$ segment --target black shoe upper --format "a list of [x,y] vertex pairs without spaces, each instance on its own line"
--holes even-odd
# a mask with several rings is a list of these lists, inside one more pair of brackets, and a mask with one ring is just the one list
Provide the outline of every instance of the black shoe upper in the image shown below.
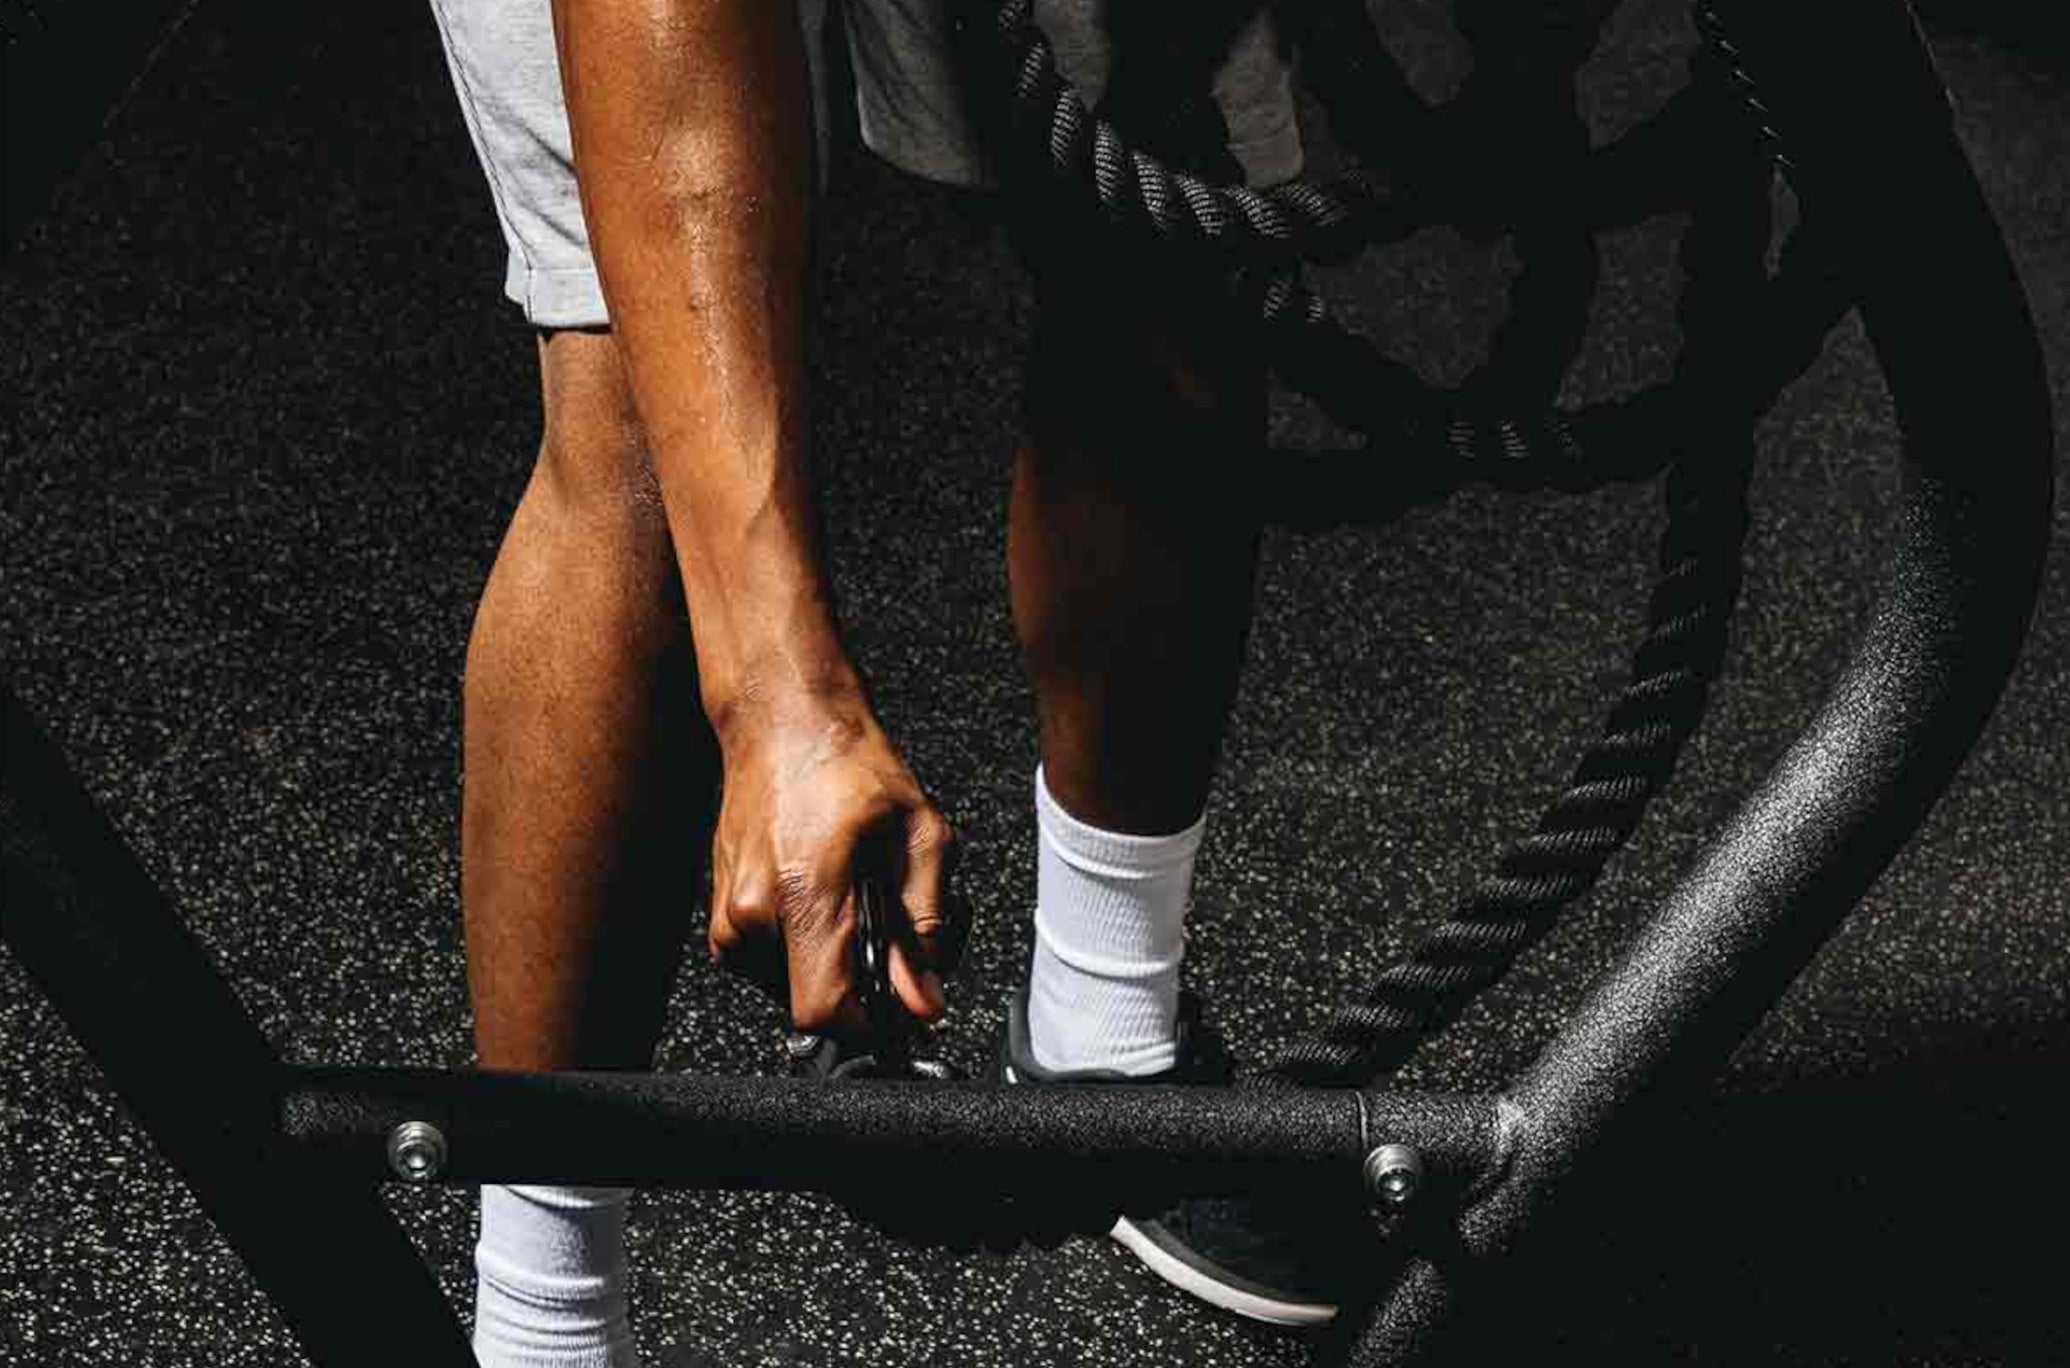
[[[1177,1198],[1122,1204],[1136,1225],[1180,1258],[1219,1281],[1298,1302],[1335,1303],[1342,1269],[1357,1262],[1346,1251],[1370,1240],[1372,1228],[1364,1212],[1296,1212],[1242,1195]],[[1026,991],[1023,987],[1011,998],[996,1067],[1000,1078],[1020,1083],[1227,1084],[1234,1078],[1234,1064],[1219,1034],[1202,1020],[1199,1000],[1188,993],[1180,998],[1178,1062],[1172,1070],[1138,1078],[1104,1070],[1048,1071],[1036,1064],[1028,1037]],[[1105,1228],[1098,1219],[1079,1218],[1079,1226]]]

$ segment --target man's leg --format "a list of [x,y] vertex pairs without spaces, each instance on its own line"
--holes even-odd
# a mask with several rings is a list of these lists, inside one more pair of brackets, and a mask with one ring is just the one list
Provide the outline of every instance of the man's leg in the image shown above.
[[[1008,1078],[1037,1083],[1077,1074],[1196,1077],[1178,1006],[1184,918],[1211,774],[1240,668],[1249,620],[1259,534],[1227,472],[1252,458],[1264,441],[1264,369],[1228,324],[1174,291],[1141,306],[1118,306],[1140,283],[1110,280],[1105,287],[1047,301],[1031,372],[1031,441],[1018,457],[1008,533],[1014,614],[1038,701],[1043,765],[1036,796],[1039,840],[1035,946],[1030,965],[1024,1035],[1008,1038]],[[1155,1216],[1118,1220],[1112,1234],[1158,1276],[1217,1306],[1261,1321],[1313,1326],[1336,1315],[1334,1233],[1290,1213],[1236,1200],[1185,1201]]]
[[1010,511],[1009,554],[1014,616],[1036,695],[1041,734],[1037,940],[1030,986],[1030,1042],[1043,1068],[1153,1074],[1173,1065],[1181,927],[1208,786],[1243,655],[1256,559],[1258,529],[1221,491],[1224,471],[1256,450],[1263,438],[1264,392],[1262,367],[1217,331],[1212,317],[1188,317],[1169,302],[1117,304],[1108,288],[1049,287],[1030,368],[1030,442],[1018,453]]
[[[685,610],[665,523],[614,341],[608,334],[564,331],[544,335],[539,348],[546,425],[540,455],[483,592],[467,654],[462,879],[469,977],[480,1063],[500,1069],[649,1068],[700,877],[717,766],[698,699]],[[485,1366],[625,1368],[635,1363],[624,1309],[623,1190],[494,1187],[483,1189],[476,1346]]]

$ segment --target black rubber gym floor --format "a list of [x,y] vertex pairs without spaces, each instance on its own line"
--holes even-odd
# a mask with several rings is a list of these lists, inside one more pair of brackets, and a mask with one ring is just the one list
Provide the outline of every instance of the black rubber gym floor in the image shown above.
[[[0,361],[13,408],[0,475],[0,637],[9,673],[286,1057],[303,1062],[462,1065],[470,1059],[456,901],[459,680],[471,609],[538,438],[531,341],[499,291],[502,248],[422,4],[295,5],[202,4],[9,262],[0,289]],[[2070,1362],[2060,1311],[2067,1186],[2053,1106],[2070,1064],[2070,637],[2063,517],[2027,654],[1981,745],[1922,833],[1732,1063],[1720,1100],[1570,1211],[1537,1297],[1514,1308],[1536,1353],[1616,1362],[1954,1364]],[[1202,860],[1187,973],[1242,1056],[1254,1060],[1311,1025],[1431,920],[1555,789],[1623,676],[1663,515],[1650,484],[1577,497],[1467,493],[1384,527],[1270,536],[1254,638]],[[840,166],[829,208],[817,420],[827,523],[849,631],[895,736],[969,839],[964,881],[980,919],[944,1044],[966,1066],[985,1054],[1029,937],[1033,731],[1005,610],[1000,514],[1029,294],[1009,252],[946,195],[855,153]],[[1190,1304],[1099,1240],[971,1259],[897,1246],[816,1198],[642,1193],[632,1219],[639,1338],[653,1364],[1296,1364],[1312,1345]],[[1875,596],[1897,463],[1888,396],[1852,321],[1764,423],[1747,582],[1726,677],[1671,789],[1594,897],[1405,1075],[1416,1085],[1491,1087],[1527,1062],[1628,929],[1807,718]],[[0,958],[0,1364],[241,1367],[301,1362],[288,1334],[12,960]],[[1983,38],[1938,35],[1935,47],[2051,356],[2061,451],[2070,385],[2070,81]],[[1333,296],[1436,378],[1460,375],[1501,310],[1501,258],[1438,232],[1330,278]],[[1611,236],[1595,329],[1569,397],[1618,393],[1662,377],[1673,355],[1674,219]],[[678,991],[664,1067],[729,1074],[778,1068],[775,1010],[692,955]],[[1651,5],[1589,72],[1590,116],[1608,133],[1652,110],[1680,76],[1686,21]],[[464,1313],[470,1297],[471,1194],[398,1190],[390,1200]],[[1277,423],[1290,440],[1327,435],[1291,401]]]

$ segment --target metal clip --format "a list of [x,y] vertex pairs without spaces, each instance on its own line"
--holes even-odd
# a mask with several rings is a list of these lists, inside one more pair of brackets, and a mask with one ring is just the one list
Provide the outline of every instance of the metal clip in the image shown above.
[[863,875],[855,885],[857,923],[852,965],[855,989],[866,1024],[862,1036],[792,1034],[785,1043],[793,1074],[824,1080],[849,1078],[949,1080],[956,1076],[945,1063],[912,1055],[916,1025],[892,988],[890,974],[890,943],[898,928],[892,911],[897,899],[875,876]]
[[909,1042],[911,1020],[898,1001],[890,980],[890,938],[896,932],[887,904],[888,896],[876,877],[866,876],[857,880],[855,891],[857,915],[854,972],[856,988],[871,1040],[880,1054],[902,1057]]

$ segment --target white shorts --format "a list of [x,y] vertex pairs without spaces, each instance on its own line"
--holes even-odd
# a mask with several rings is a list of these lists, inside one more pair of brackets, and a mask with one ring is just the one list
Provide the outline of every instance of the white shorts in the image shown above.
[[[538,327],[594,327],[609,322],[582,215],[572,161],[548,0],[431,0],[464,116],[482,164],[509,249],[504,291]],[[969,187],[987,184],[986,159],[961,104],[948,43],[946,5],[987,0],[795,0],[810,56],[822,168],[827,164],[826,42],[832,35],[848,42],[855,79],[859,128],[867,146],[893,164],[928,179]],[[1237,35],[1213,85],[1230,136],[1229,149],[1252,185],[1275,184],[1298,174],[1302,156],[1291,89],[1290,64],[1266,11],[1262,11]],[[1104,26],[1105,0],[1037,0],[1037,19],[1055,48],[1060,71],[1091,104],[1103,90],[1111,57]],[[839,34],[829,35],[828,5],[839,9]]]

